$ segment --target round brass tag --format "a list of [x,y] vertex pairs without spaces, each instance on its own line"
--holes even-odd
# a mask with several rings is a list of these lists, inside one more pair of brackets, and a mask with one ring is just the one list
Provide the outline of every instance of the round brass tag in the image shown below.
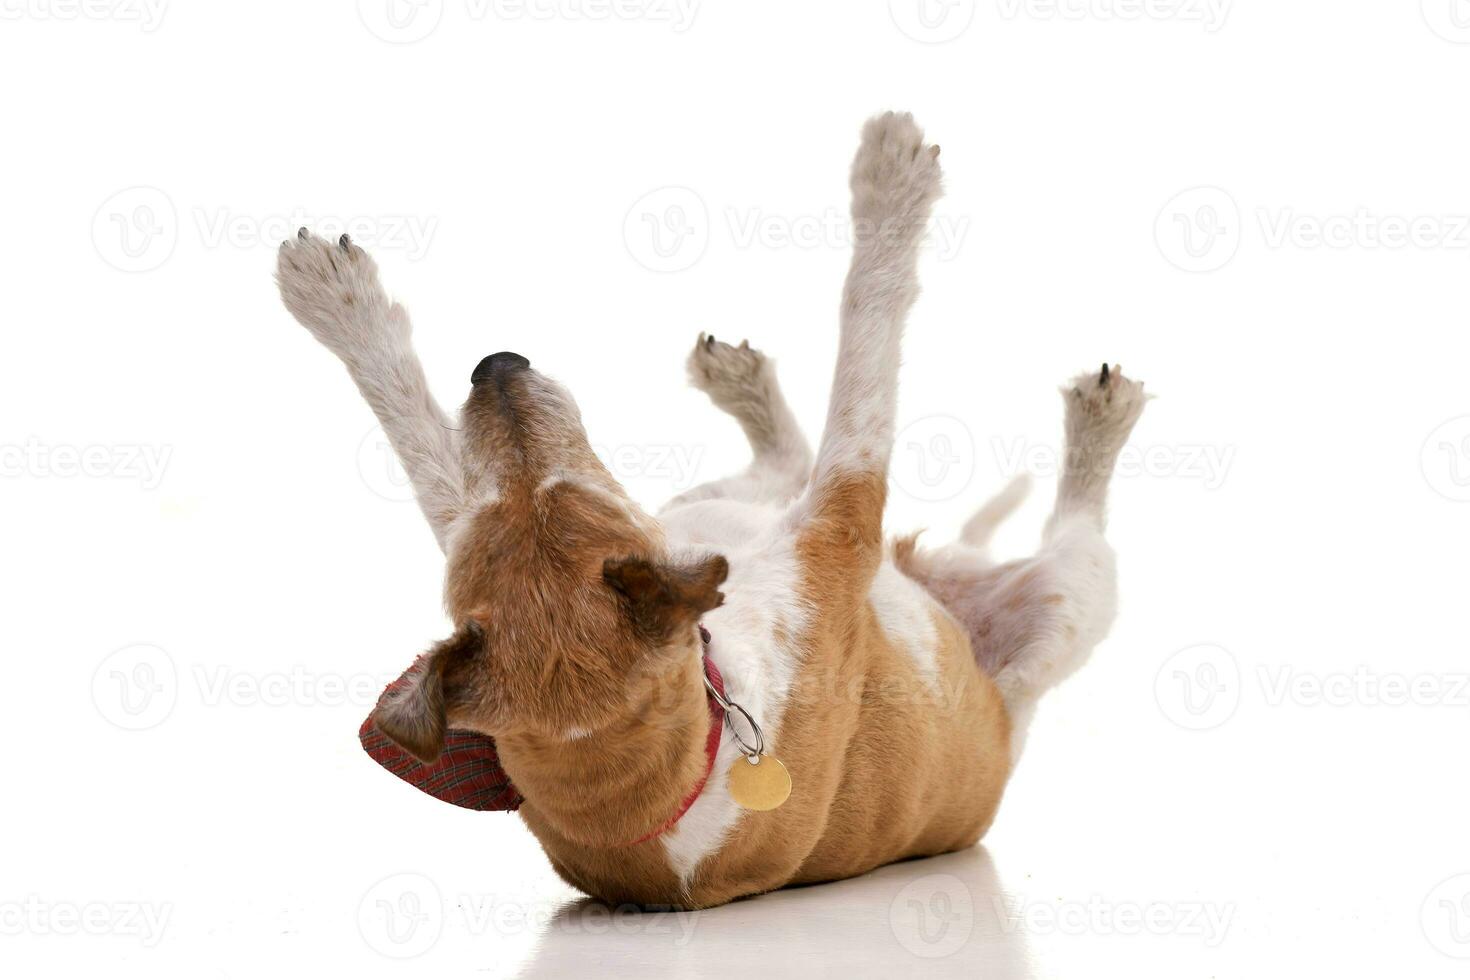
[[728,774],[729,790],[734,801],[743,808],[758,811],[769,811],[781,806],[791,794],[792,782],[789,773],[783,764],[773,756],[761,755],[753,763],[749,757],[743,756],[733,764]]

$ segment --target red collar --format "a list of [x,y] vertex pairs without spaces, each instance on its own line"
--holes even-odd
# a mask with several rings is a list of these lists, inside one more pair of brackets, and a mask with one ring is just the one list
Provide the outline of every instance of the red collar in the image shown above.
[[[451,804],[474,810],[517,810],[524,800],[500,766],[493,737],[456,728],[446,732],[443,752],[435,764],[424,765],[378,730],[369,716],[359,729],[359,741],[368,755],[393,774],[426,793]],[[714,693],[705,692],[711,722],[706,742],[706,772],[682,801],[678,811],[663,824],[642,837],[616,846],[627,847],[651,841],[671,829],[690,809],[703,790],[715,766],[725,714],[715,695],[725,697],[722,675],[707,654],[711,634],[701,625],[700,634],[705,650],[702,667]],[[411,673],[420,666],[418,662],[387,688],[385,695],[407,683]]]
[[714,692],[706,691],[707,706],[710,716],[710,726],[706,741],[706,771],[682,801],[679,809],[671,818],[654,830],[637,839],[618,846],[633,846],[656,838],[669,830],[687,813],[701,793],[714,769],[719,748],[724,720],[724,711],[714,695],[725,696],[722,676],[708,654],[709,632],[701,625],[700,632],[706,648],[703,658],[704,671]]

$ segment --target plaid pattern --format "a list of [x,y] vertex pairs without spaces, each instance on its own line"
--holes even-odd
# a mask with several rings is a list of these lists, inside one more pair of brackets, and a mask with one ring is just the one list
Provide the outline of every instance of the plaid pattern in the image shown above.
[[[370,715],[359,729],[360,743],[369,756],[390,772],[424,792],[455,805],[474,810],[517,810],[523,800],[501,767],[493,737],[458,729],[446,732],[444,750],[439,759],[432,765],[423,764],[377,729]],[[406,685],[410,674],[418,667],[417,663],[386,689],[385,694]]]
[[[399,778],[434,797],[467,809],[486,811],[519,809],[523,799],[501,767],[493,737],[463,730],[446,731],[444,751],[433,765],[423,764],[377,729],[370,715],[359,729],[359,740],[365,752],[376,762]],[[698,797],[712,772],[722,733],[723,712],[715,698],[707,695],[711,724],[706,746],[708,765],[705,775],[682,802],[679,811],[663,825],[628,845],[641,843],[659,836],[678,822]],[[723,678],[706,653],[703,667],[712,685],[724,696]],[[385,694],[404,686],[418,662],[386,689]],[[701,626],[701,633],[708,644],[708,635]]]

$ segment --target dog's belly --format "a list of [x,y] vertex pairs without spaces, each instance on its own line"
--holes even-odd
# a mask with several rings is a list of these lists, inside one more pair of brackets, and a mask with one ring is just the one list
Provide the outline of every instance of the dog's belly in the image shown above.
[[[730,565],[725,604],[704,618],[712,636],[709,654],[726,680],[727,693],[751,712],[763,729],[771,751],[801,772],[827,771],[821,784],[795,787],[794,794],[828,796],[839,812],[880,807],[889,812],[902,808],[883,801],[888,791],[911,792],[915,802],[946,795],[947,778],[931,777],[947,768],[973,772],[972,751],[1004,757],[1005,747],[992,720],[977,721],[951,703],[959,677],[992,687],[979,675],[962,632],[929,593],[885,559],[868,591],[870,619],[859,631],[858,649],[845,651],[852,669],[839,679],[814,678],[803,671],[812,655],[812,626],[827,617],[802,599],[801,572],[793,539],[783,526],[784,508],[727,500],[709,500],[683,505],[661,516],[674,547],[706,548],[724,553]],[[830,821],[795,801],[770,814],[750,816],[764,824],[807,824],[815,835],[803,859],[792,851],[790,867],[772,867],[770,849],[751,855],[749,866],[734,853],[745,850],[731,834],[746,813],[731,800],[726,774],[740,753],[728,737],[722,745],[712,777],[697,802],[663,840],[670,866],[681,882],[704,900],[714,900],[724,886],[743,894],[802,880],[821,880],[853,874],[912,853],[934,853],[970,843],[988,821],[996,790],[964,792],[944,807],[950,814],[914,810],[898,821],[909,829],[888,825],[857,849],[833,848],[819,829]],[[833,684],[858,685],[875,678],[912,692],[864,721],[839,744],[819,733],[830,710],[837,729],[853,722],[847,706],[830,704]],[[881,791],[867,785],[870,775],[851,778],[834,767],[870,740],[885,746],[880,769],[902,759],[891,751],[897,743],[932,760],[891,773]],[[838,840],[852,838],[848,828],[832,827]],[[937,837],[928,826],[936,817],[944,825]],[[996,698],[983,696],[987,716]],[[792,825],[792,837],[804,836],[803,827]],[[815,641],[825,645],[836,638],[823,635]]]

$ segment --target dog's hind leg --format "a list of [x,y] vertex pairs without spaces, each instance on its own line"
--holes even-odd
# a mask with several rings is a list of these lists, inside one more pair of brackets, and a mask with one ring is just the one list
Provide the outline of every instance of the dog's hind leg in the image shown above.
[[413,486],[418,502],[443,549],[450,524],[465,506],[457,434],[429,391],[421,365],[411,345],[409,319],[403,307],[391,301],[379,283],[375,261],[345,236],[333,244],[302,231],[296,239],[283,243],[278,254],[277,281],[285,306],[320,342],[340,358],[379,421]]
[[788,502],[804,488],[811,471],[812,460],[810,447],[781,391],[773,362],[746,342],[734,346],[701,334],[687,361],[690,382],[739,423],[750,444],[753,456],[750,466],[740,474],[698,486],[671,501],[671,505],[718,497],[751,501]]
[[1067,451],[1055,509],[1047,524],[1040,552],[1033,558],[994,566],[985,561],[982,552],[965,544],[929,551],[918,550],[911,539],[897,544],[895,558],[901,569],[925,586],[968,630],[979,665],[993,677],[1013,719],[1012,753],[1018,757],[1039,696],[1077,670],[1110,627],[1116,612],[1115,558],[1104,537],[1106,493],[1119,454],[1145,403],[1141,383],[1124,378],[1119,370],[1105,367],[1101,373],[1080,377],[1065,391]]

